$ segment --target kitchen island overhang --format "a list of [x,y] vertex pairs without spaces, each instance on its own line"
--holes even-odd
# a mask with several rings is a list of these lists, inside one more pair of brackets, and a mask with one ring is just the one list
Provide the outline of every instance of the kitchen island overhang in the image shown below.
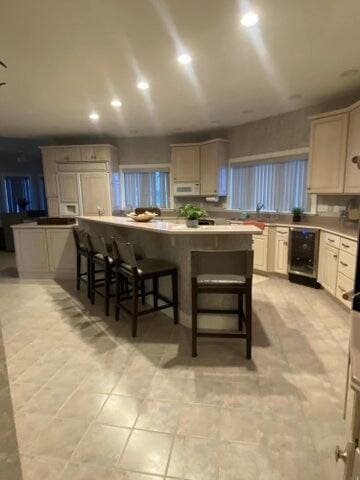
[[[177,265],[179,274],[179,322],[187,327],[191,327],[191,263],[190,254],[192,250],[252,250],[252,235],[262,235],[262,230],[253,225],[206,225],[195,228],[189,228],[182,222],[159,220],[154,220],[148,223],[138,223],[125,217],[107,216],[78,216],[78,223],[80,228],[90,233],[103,236],[107,238],[116,237],[133,244],[137,252],[145,258],[157,258],[170,261]],[[199,314],[199,328],[233,330],[237,328],[237,316],[218,314]],[[234,308],[238,299],[229,295],[205,295],[201,296],[199,305],[208,308]],[[159,283],[160,292],[171,298],[170,279],[164,278]],[[171,316],[171,309],[163,311]],[[142,321],[146,322],[146,316]]]

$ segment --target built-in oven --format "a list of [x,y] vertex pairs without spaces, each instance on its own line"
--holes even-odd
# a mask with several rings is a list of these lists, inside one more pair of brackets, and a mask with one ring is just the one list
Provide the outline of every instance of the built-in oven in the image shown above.
[[317,280],[318,260],[319,238],[319,229],[308,227],[292,227],[290,230],[289,247],[288,268],[289,280],[293,282],[304,284],[318,288],[319,286]]
[[199,196],[200,194],[200,184],[198,183],[193,182],[185,183],[181,182],[178,182],[174,183],[174,196]]

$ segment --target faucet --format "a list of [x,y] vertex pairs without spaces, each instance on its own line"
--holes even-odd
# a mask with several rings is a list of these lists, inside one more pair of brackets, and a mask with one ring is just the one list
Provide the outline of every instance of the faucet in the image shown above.
[[256,210],[256,218],[260,218],[260,212],[264,207],[264,203],[258,202],[257,201]]
[[98,216],[100,217],[104,215],[104,213],[105,209],[103,207],[97,206]]

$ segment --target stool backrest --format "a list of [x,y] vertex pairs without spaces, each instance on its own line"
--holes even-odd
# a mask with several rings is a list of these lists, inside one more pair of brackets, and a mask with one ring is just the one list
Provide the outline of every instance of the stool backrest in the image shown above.
[[95,254],[99,253],[105,257],[109,257],[109,253],[104,237],[91,234],[87,234],[87,237],[89,248],[92,254]]
[[221,250],[213,250],[205,251],[191,251],[191,274],[193,278],[203,274],[236,275],[241,275],[248,279],[252,279],[253,269],[253,251],[237,250],[231,250],[227,251]]
[[143,207],[137,207],[139,208],[135,208],[135,212],[138,216],[138,214],[142,214],[146,212],[147,211],[151,213],[154,213],[158,215],[159,216],[161,216],[161,211],[159,208],[155,207],[147,207],[149,208]]
[[122,242],[117,239],[113,237],[113,249],[115,258],[118,262],[125,263],[131,267],[131,268],[136,269],[137,267],[137,263],[135,254],[134,249],[132,244],[128,242]]
[[88,244],[85,231],[80,229],[76,227],[72,229],[75,242],[77,250],[78,249],[83,248],[87,248],[88,246]]

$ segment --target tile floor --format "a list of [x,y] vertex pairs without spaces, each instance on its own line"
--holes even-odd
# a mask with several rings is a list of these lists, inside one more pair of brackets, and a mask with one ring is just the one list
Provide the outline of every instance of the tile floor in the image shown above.
[[345,429],[342,413],[348,334],[348,313],[324,292],[293,284],[283,279],[256,277],[254,289],[254,349],[252,362],[244,359],[244,346],[241,341],[199,340],[199,358],[191,359],[189,332],[181,326],[175,326],[163,313],[141,319],[138,339],[130,338],[129,322],[123,318],[119,323],[102,315],[101,299],[91,308],[84,295],[76,295],[70,283],[59,284],[52,281],[23,281],[3,275],[0,284],[1,307],[0,312],[24,480],[158,480],[162,479],[201,480],[298,480],[341,479],[341,471],[333,461],[334,445],[344,443]]

